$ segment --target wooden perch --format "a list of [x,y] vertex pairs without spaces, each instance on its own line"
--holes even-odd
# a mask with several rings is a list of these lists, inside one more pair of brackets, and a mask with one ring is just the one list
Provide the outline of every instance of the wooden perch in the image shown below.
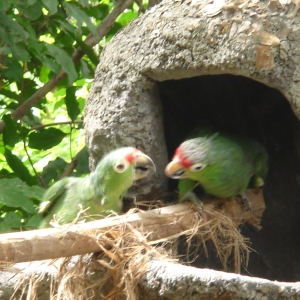
[[[204,206],[202,217],[199,216],[199,213],[192,209],[190,204],[181,204],[145,211],[118,216],[81,224],[71,225],[66,225],[56,228],[10,233],[0,235],[0,261],[13,263],[49,259],[79,255],[101,251],[101,247],[105,247],[105,240],[101,239],[101,246],[99,242],[102,234],[115,227],[123,225],[125,231],[129,229],[128,224],[133,225],[130,227],[138,228],[142,236],[146,238],[148,243],[153,244],[173,239],[181,234],[190,234],[198,229],[200,225],[205,227],[199,229],[205,234],[208,230],[210,219],[220,219],[223,215],[227,215],[234,220],[234,224],[230,225],[236,228],[243,222],[247,221],[251,223],[255,222],[254,226],[259,227],[259,220],[264,208],[262,194],[252,191],[249,197],[252,202],[252,208],[251,212],[245,210],[241,204],[235,198],[231,198],[222,200],[216,200],[221,210],[215,210],[216,202],[212,201]],[[219,216],[215,215],[217,212]]]
[[[149,232],[153,232],[148,237],[148,241],[159,240],[171,236],[186,229],[195,219],[195,213],[188,204],[179,204],[177,205],[127,215],[123,215],[99,220],[86,223],[69,226],[68,225],[55,228],[36,230],[24,232],[17,232],[4,234],[0,235],[0,261],[7,262],[21,262],[50,259],[96,252],[102,250],[94,237],[108,230],[115,225],[130,223],[136,227],[144,227]],[[174,216],[178,220],[174,223]]]

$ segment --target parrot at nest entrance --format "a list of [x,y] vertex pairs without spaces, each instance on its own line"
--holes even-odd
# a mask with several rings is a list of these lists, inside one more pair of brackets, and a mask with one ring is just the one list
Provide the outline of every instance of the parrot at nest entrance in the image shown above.
[[189,200],[196,202],[202,208],[202,203],[192,191],[198,184],[204,189],[205,193],[216,197],[223,198],[239,195],[247,202],[248,209],[252,207],[244,191],[249,188],[254,188],[261,187],[264,183],[264,179],[268,170],[268,155],[264,147],[253,139],[248,138],[217,133],[209,133],[209,134],[186,140],[176,149],[175,154],[172,160],[165,169],[166,176],[175,179],[180,179],[178,187],[180,201]]
[[50,227],[49,223],[55,214],[56,220],[63,224],[72,222],[77,216],[80,210],[80,205],[84,210],[88,208],[85,220],[88,221],[101,218],[106,210],[112,210],[117,212],[121,211],[122,205],[122,199],[125,195],[128,189],[133,185],[134,181],[138,180],[147,176],[151,169],[156,171],[155,166],[151,158],[146,155],[136,148],[130,147],[124,147],[113,151],[108,154],[100,161],[95,170],[88,176],[83,178],[69,177],[64,178],[56,183],[47,190],[40,205],[38,213],[44,215],[44,217],[38,228]]

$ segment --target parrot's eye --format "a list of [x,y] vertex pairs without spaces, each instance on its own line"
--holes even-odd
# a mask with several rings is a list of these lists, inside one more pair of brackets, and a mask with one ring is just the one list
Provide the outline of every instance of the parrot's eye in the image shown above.
[[121,173],[128,169],[129,165],[129,162],[125,161],[121,161],[123,162],[119,162],[115,164],[113,168],[114,168],[114,169],[117,173]]
[[188,169],[193,172],[197,172],[201,170],[207,165],[204,164],[199,163],[195,164]]

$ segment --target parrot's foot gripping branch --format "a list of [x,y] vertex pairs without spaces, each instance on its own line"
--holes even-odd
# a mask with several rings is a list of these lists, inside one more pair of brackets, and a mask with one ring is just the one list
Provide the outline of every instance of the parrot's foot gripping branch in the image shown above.
[[188,191],[179,201],[180,203],[185,202],[189,202],[194,205],[196,210],[198,211],[200,215],[202,215],[203,209],[203,203],[196,195],[196,194],[191,191]]

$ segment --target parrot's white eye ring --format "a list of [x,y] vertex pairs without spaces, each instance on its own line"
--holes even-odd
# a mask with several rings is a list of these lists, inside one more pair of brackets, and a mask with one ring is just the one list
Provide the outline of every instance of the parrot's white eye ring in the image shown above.
[[128,161],[124,160],[125,161],[120,161],[116,163],[113,167],[114,171],[118,173],[122,173],[128,169],[129,165],[130,165]]
[[197,163],[193,165],[188,169],[193,172],[197,172],[203,169],[206,165],[207,164]]

